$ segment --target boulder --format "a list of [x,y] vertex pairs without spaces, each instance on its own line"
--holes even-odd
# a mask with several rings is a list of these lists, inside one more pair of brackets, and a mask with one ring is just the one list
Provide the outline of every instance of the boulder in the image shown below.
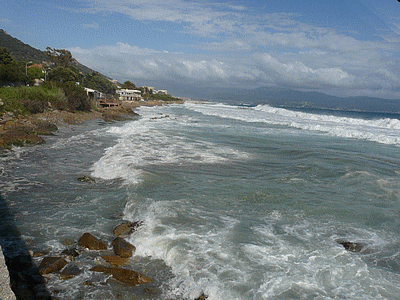
[[84,233],[78,242],[83,247],[90,250],[103,250],[107,249],[107,244],[98,239],[89,233]]
[[125,258],[115,255],[104,255],[100,257],[105,260],[108,263],[115,267],[118,267],[124,265],[129,259],[130,258]]
[[40,274],[47,274],[59,271],[67,264],[67,261],[61,257],[54,256],[52,257],[45,257],[41,262],[39,266],[39,270]]
[[81,176],[83,177],[79,177],[77,180],[81,182],[84,182],[95,183],[95,180],[87,176]]
[[130,286],[134,286],[140,284],[152,282],[152,281],[153,280],[146,276],[134,271],[126,269],[121,268],[109,267],[100,266],[96,266],[89,270],[97,272],[103,272],[101,273],[112,275],[114,279],[115,279]]
[[135,246],[134,246],[120,237],[116,237],[112,242],[113,249],[115,254],[123,258],[127,258],[131,257],[133,253],[136,249]]
[[73,278],[73,277],[78,275],[82,273],[82,270],[78,267],[74,265],[67,265],[60,273],[60,279],[65,280],[67,280]]
[[68,248],[62,251],[61,254],[62,255],[66,256],[68,259],[73,260],[74,260],[74,258],[80,255],[80,254],[76,248],[74,247],[70,248]]
[[142,222],[133,222],[127,221],[123,223],[114,227],[113,232],[116,237],[124,237],[128,236],[134,232],[132,231],[138,230],[136,229],[144,223]]
[[353,252],[361,252],[363,249],[365,245],[361,243],[352,242],[346,241],[338,241],[338,243],[342,245],[346,250]]

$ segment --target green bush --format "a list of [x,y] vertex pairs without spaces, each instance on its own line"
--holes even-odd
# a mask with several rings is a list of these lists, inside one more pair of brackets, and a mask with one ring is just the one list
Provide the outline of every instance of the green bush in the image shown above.
[[76,111],[74,110],[83,111],[90,111],[91,109],[91,102],[89,98],[86,93],[85,89],[83,87],[79,86],[72,82],[68,82],[68,83],[63,84],[62,87],[64,91],[67,98],[67,106],[70,111]]

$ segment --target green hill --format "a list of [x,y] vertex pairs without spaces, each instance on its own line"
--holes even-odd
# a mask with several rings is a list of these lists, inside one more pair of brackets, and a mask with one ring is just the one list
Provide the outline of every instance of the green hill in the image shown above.
[[15,60],[20,61],[30,61],[30,60],[35,62],[40,63],[47,60],[47,56],[44,52],[34,48],[29,45],[24,43],[8,34],[2,29],[0,29],[0,47],[5,47],[14,58]]
[[[20,61],[31,61],[35,63],[41,63],[49,60],[45,52],[37,49],[29,45],[24,43],[16,38],[10,36],[7,32],[0,28],[0,48],[5,47],[15,60]],[[80,71],[85,74],[93,73],[93,70],[83,65],[78,62],[74,62],[73,65]]]

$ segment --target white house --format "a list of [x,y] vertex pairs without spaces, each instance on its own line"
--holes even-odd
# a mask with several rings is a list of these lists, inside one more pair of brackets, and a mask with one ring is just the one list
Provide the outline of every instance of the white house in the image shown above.
[[88,96],[96,100],[99,99],[101,99],[105,97],[104,93],[98,91],[93,89],[88,88],[84,88]]
[[123,89],[119,89],[121,90],[116,90],[116,93],[119,94],[119,100],[124,101],[129,101],[142,100],[141,91],[139,90]]

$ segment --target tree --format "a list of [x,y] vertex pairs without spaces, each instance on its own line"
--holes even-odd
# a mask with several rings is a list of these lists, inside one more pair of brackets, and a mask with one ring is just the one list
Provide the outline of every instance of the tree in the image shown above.
[[76,82],[78,78],[78,74],[77,74],[71,70],[71,69],[60,66],[58,66],[48,72],[48,76],[49,80],[53,81],[62,82]]
[[127,80],[129,81],[125,81],[122,86],[123,89],[136,89],[135,83],[134,85],[131,81]]
[[75,61],[75,60],[70,52],[70,51],[63,49],[57,49],[49,47],[46,48],[46,53],[52,63],[53,63],[57,66],[61,66],[65,68],[67,68],[70,64],[71,63]]
[[42,69],[38,67],[31,67],[27,69],[28,73],[28,77],[31,79],[38,79],[43,77],[44,75]]
[[113,95],[115,94],[115,90],[116,90],[115,86],[107,79],[103,76],[96,72],[92,72],[91,74],[87,74],[84,79],[84,85],[85,87],[97,90],[106,94]]
[[14,59],[13,58],[10,54],[6,48],[0,48],[0,65],[9,65],[14,63]]

